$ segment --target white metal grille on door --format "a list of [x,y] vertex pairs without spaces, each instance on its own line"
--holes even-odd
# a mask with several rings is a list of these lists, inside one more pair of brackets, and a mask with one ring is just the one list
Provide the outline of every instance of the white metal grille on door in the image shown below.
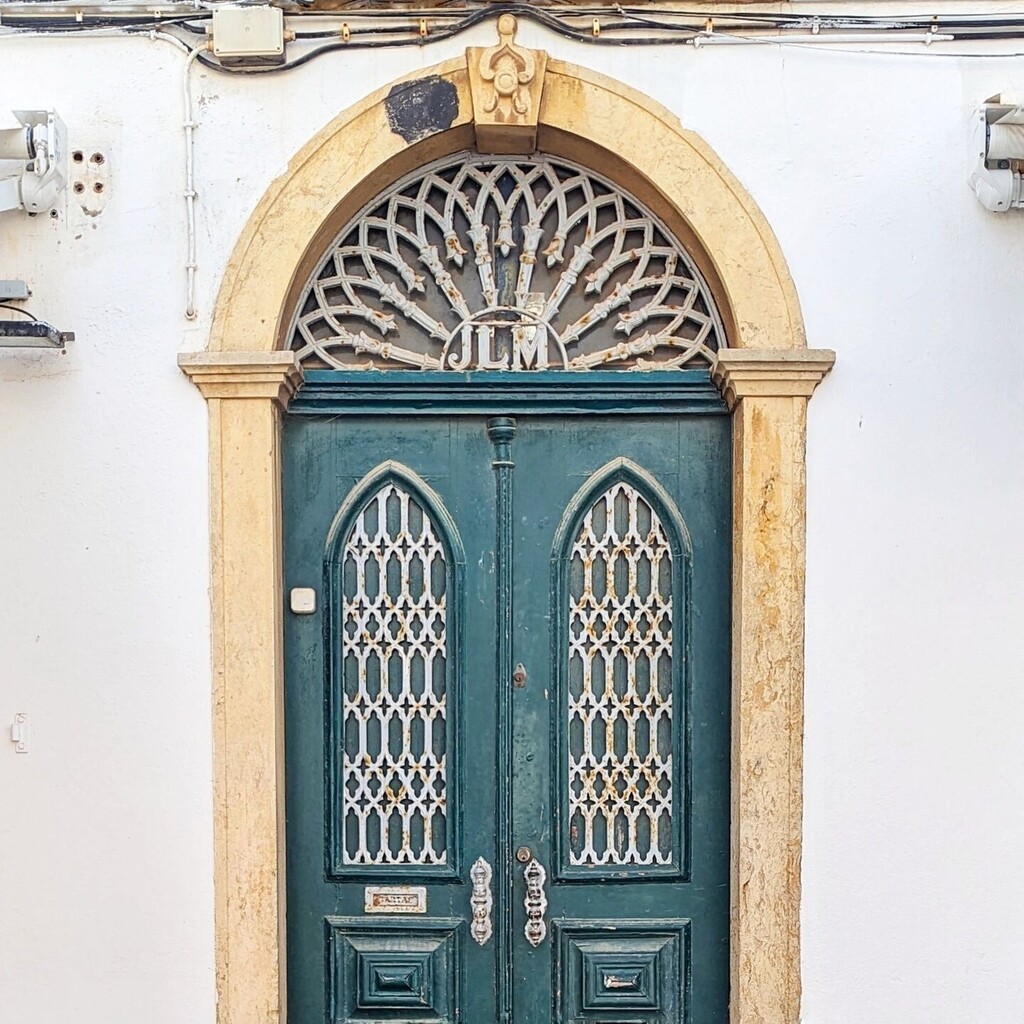
[[350,865],[442,865],[448,862],[446,830],[447,584],[445,550],[429,514],[403,487],[389,481],[371,497],[356,518],[344,548],[342,564],[343,767],[342,771],[343,863]]
[[661,520],[649,502],[628,482],[617,482],[604,492],[586,513],[570,553],[568,599],[568,740],[569,858],[572,865],[659,865],[673,862],[673,572],[671,547]]

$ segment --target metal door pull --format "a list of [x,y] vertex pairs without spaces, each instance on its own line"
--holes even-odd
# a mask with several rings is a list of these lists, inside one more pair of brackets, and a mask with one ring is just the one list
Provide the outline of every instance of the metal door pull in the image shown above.
[[548,904],[544,889],[547,874],[544,868],[534,857],[524,869],[524,878],[526,882],[525,906],[527,919],[524,931],[527,940],[533,947],[537,947],[545,939],[547,931],[544,919]]
[[470,870],[470,877],[472,884],[472,892],[470,901],[473,915],[470,929],[473,939],[481,946],[486,945],[492,934],[492,925],[491,916],[493,901],[491,886],[492,870],[485,858],[479,857]]

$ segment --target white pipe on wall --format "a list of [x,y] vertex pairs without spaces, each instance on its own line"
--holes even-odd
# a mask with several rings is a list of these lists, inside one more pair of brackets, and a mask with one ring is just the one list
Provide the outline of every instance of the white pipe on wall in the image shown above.
[[187,251],[185,267],[186,271],[186,294],[185,317],[189,320],[195,320],[197,315],[195,304],[195,290],[197,266],[196,251],[196,228],[195,205],[197,194],[195,189],[194,160],[194,134],[197,124],[193,119],[190,86],[191,69],[201,53],[210,49],[211,43],[208,39],[191,49],[178,38],[168,33],[152,30],[148,34],[152,40],[162,39],[170,42],[187,54],[182,76],[183,124],[185,135],[185,184],[184,195],[186,207]]

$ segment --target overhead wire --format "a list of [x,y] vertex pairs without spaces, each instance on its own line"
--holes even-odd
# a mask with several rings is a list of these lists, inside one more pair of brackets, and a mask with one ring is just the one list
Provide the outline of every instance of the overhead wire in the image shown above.
[[[537,24],[567,39],[589,45],[618,47],[680,45],[702,46],[707,40],[813,46],[828,44],[833,53],[862,33],[873,44],[921,44],[980,41],[1004,41],[1024,37],[1024,19],[999,19],[1000,31],[979,31],[980,26],[991,27],[992,19],[957,19],[957,26],[963,34],[958,35],[946,19],[930,18],[821,17],[806,15],[771,15],[746,12],[715,16],[715,21],[731,23],[728,30],[708,29],[708,18],[693,12],[665,12],[656,20],[622,7],[580,9],[540,8],[520,3],[506,3],[469,10],[430,9],[431,19],[444,18],[446,22],[423,33],[421,21],[410,16],[410,11],[359,10],[361,19],[378,24],[353,25],[356,11],[309,12],[297,17],[301,21],[314,16],[342,21],[344,28],[307,31],[297,28],[290,30],[295,43],[317,40],[325,41],[279,64],[228,67],[206,54],[200,54],[199,63],[212,70],[245,75],[275,74],[298,68],[331,52],[422,46],[451,39],[500,13],[509,13]],[[572,25],[569,20],[587,19],[593,11],[601,11],[598,31]],[[195,35],[204,31],[189,17],[174,26]],[[695,19],[693,24],[663,21],[666,14]],[[752,32],[775,31],[779,36],[756,35]],[[804,32],[800,38],[787,39],[787,33]],[[404,25],[379,24],[404,18]],[[609,11],[619,16],[616,21],[608,19]],[[951,56],[983,56],[959,52]],[[857,49],[842,52],[883,52]],[[742,31],[753,23],[759,28]]]
[[[540,7],[520,1],[473,7],[340,8],[332,11],[288,10],[290,38],[301,45],[305,40],[323,40],[321,44],[281,64],[262,66],[226,66],[204,54],[198,59],[205,67],[239,75],[277,73],[299,67],[324,54],[338,51],[422,46],[451,39],[499,13],[509,13],[539,25],[564,38],[587,45],[624,47],[693,44],[725,30],[728,35],[772,42],[784,41],[788,32],[809,32],[815,36],[813,46],[839,33],[883,32],[894,44],[913,31],[955,36],[954,42],[999,41],[1024,37],[1024,19],[999,15],[935,17],[891,17],[805,13],[771,13],[752,10],[713,13],[714,31],[707,32],[708,12],[653,7],[560,5]],[[98,29],[119,29],[129,34],[155,27],[172,29],[192,35],[207,35],[214,4],[196,2],[188,13],[132,10],[113,16],[110,2],[99,12],[90,15],[88,6],[75,8],[75,15],[29,12],[33,5],[22,3],[0,5],[0,33],[7,34],[92,34]],[[298,23],[311,19],[343,22],[343,29],[301,28]],[[779,32],[777,38],[754,33]],[[880,38],[871,42],[890,42]]]
[[7,303],[0,303],[0,309],[18,313],[28,317],[30,320],[38,322],[37,318],[27,310]]
[[[197,6],[191,12],[85,16],[85,7],[80,17],[9,17],[0,5],[0,38],[53,35],[107,36],[115,34],[167,41],[186,54],[182,78],[185,142],[185,190],[187,236],[185,317],[196,319],[196,199],[194,164],[194,121],[189,74],[195,64],[226,74],[263,75],[295,70],[330,52],[423,46],[453,38],[504,12],[539,25],[564,38],[589,45],[618,47],[684,45],[700,48],[717,44],[819,49],[826,43],[830,53],[882,56],[914,56],[1003,59],[1024,56],[1024,52],[967,52],[933,48],[932,43],[1009,41],[1024,38],[1024,18],[893,18],[784,15],[739,11],[710,18],[701,12],[658,12],[657,17],[623,6],[592,8],[540,8],[522,3],[500,3],[472,9],[431,8],[427,11],[359,9],[299,13],[294,19],[342,22],[342,28],[305,31],[289,26],[288,38],[301,45],[317,44],[280,64],[229,67],[211,56],[210,9]],[[871,49],[849,46],[856,38],[873,44]],[[914,50],[888,48],[913,41]],[[429,32],[423,34],[423,18],[430,19]],[[571,23],[591,20],[589,29]],[[21,313],[26,311],[0,303],[1,307]]]

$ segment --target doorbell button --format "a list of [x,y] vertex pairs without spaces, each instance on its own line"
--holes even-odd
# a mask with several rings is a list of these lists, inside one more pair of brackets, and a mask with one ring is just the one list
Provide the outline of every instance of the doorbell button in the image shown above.
[[311,614],[315,612],[316,608],[316,591],[312,588],[295,587],[290,590],[290,608],[293,613],[298,614]]

